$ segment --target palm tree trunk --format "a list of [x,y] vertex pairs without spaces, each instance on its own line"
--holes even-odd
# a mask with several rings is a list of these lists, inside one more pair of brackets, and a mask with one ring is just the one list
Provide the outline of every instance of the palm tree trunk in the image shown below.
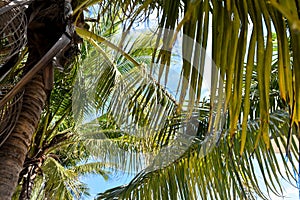
[[[20,171],[22,171],[24,162],[34,133],[37,127],[44,106],[46,102],[47,96],[52,88],[51,88],[53,80],[52,67],[50,62],[42,64],[44,69],[40,72],[26,84],[23,99],[21,112],[18,120],[10,136],[0,148],[0,200],[10,200],[18,183]],[[49,50],[51,51],[48,61],[54,57],[61,49],[56,49],[56,51],[50,50],[53,46],[59,39],[66,29],[66,20],[68,16],[65,16],[65,10],[64,6],[66,6],[65,0],[50,1],[36,0],[26,10],[28,15],[29,23],[27,26],[28,50],[29,53],[27,62],[24,68],[24,73],[27,73]],[[61,38],[59,45],[70,43],[69,40],[62,40]],[[48,90],[44,85],[48,86]]]
[[25,90],[23,97],[23,103],[21,112],[20,116],[12,133],[4,144],[0,148],[0,189],[1,199],[6,200],[10,200],[13,194],[18,183],[19,174],[23,168],[23,164],[25,160],[28,149],[34,132],[38,124],[47,96],[44,87],[43,79],[42,74],[38,74],[26,85]]

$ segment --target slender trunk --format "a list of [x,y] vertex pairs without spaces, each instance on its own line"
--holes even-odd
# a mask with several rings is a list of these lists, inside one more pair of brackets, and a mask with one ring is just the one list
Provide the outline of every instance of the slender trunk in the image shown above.
[[0,148],[0,192],[2,200],[10,200],[13,194],[18,183],[19,174],[23,168],[23,164],[25,160],[28,149],[34,132],[38,124],[46,99],[46,93],[44,89],[44,85],[42,75],[38,74],[26,85],[25,90],[23,97],[23,103],[22,108],[19,119],[12,133],[4,144]]

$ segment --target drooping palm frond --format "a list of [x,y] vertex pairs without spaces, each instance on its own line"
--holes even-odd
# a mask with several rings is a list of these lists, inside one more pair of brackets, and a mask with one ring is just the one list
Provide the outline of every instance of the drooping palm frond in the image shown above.
[[[268,146],[269,145],[268,128],[268,114],[270,107],[268,92],[270,85],[270,81],[272,58],[272,32],[276,31],[278,43],[278,57],[280,61],[278,68],[280,93],[283,100],[288,102],[291,110],[295,109],[298,106],[292,106],[291,100],[298,97],[298,93],[296,84],[298,74],[294,72],[295,80],[292,84],[292,69],[296,67],[290,64],[290,50],[288,42],[288,35],[287,30],[292,35],[296,29],[296,25],[292,26],[297,18],[295,9],[298,5],[294,1],[288,3],[284,2],[250,1],[208,1],[185,1],[180,5],[176,2],[171,1],[162,6],[163,14],[167,17],[162,17],[163,23],[159,24],[165,28],[174,27],[175,32],[166,31],[162,32],[162,35],[165,47],[169,47],[168,51],[163,47],[160,58],[162,66],[160,72],[168,73],[168,68],[170,57],[168,52],[172,50],[172,42],[177,35],[176,31],[180,31],[190,39],[183,40],[182,47],[183,56],[186,61],[184,61],[182,71],[186,83],[182,82],[181,99],[188,94],[191,89],[195,91],[201,90],[201,79],[196,78],[203,69],[203,53],[199,47],[206,49],[208,41],[212,40],[212,52],[211,56],[217,67],[221,71],[215,70],[212,71],[212,81],[211,86],[213,99],[219,79],[226,80],[226,92],[224,97],[226,100],[225,108],[229,108],[230,126],[232,130],[231,137],[233,137],[241,110],[242,103],[239,99],[243,93],[243,85],[246,84],[245,93],[249,94],[251,75],[253,70],[258,74],[258,79],[260,103],[260,115],[262,120],[267,122],[261,124],[261,136]],[[249,108],[249,104],[247,101],[243,111],[244,119],[244,125],[243,138],[245,138],[246,132],[245,126]],[[182,20],[168,17],[168,12],[172,12],[172,16],[182,16]],[[194,95],[190,95],[189,100],[198,99],[197,91]],[[296,47],[297,41],[295,36],[292,46]],[[248,74],[244,80],[241,78],[245,72]],[[296,115],[291,115],[296,124]],[[255,63],[257,63],[257,69],[252,68]],[[242,67],[246,60],[247,68]],[[297,48],[293,48],[292,51],[297,51]],[[184,9],[180,10],[181,5]],[[286,16],[287,23],[284,18]]]
[[[111,189],[99,195],[98,199],[109,199],[113,198],[130,199],[154,199],[158,198],[169,199],[199,199],[199,197],[206,199],[220,199],[241,198],[254,199],[258,196],[264,199],[269,199],[269,195],[273,194],[282,195],[284,190],[281,185],[282,181],[285,179],[292,185],[296,186],[296,178],[293,174],[297,168],[297,150],[299,146],[293,138],[292,158],[289,162],[285,162],[285,158],[284,147],[287,135],[278,137],[278,134],[289,129],[289,122],[288,124],[289,115],[285,112],[280,112],[270,113],[270,129],[273,137],[270,151],[266,152],[266,145],[261,141],[256,151],[248,151],[255,144],[260,125],[258,119],[248,122],[248,131],[245,151],[243,157],[239,157],[239,145],[230,146],[226,140],[222,139],[212,151],[206,154],[199,150],[204,148],[204,143],[200,144],[196,141],[196,146],[192,146],[180,159],[165,167],[160,166],[157,170],[153,171],[143,170],[127,185]],[[280,169],[282,164],[285,170]],[[275,154],[279,150],[281,154]],[[239,130],[238,134],[242,134]],[[268,164],[273,162],[273,165]]]

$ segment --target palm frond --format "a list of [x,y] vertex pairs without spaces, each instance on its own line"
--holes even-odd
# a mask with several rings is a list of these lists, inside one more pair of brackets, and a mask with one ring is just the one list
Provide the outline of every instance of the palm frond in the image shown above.
[[48,158],[45,163],[45,164],[42,168],[44,172],[47,172],[47,176],[45,173],[46,178],[45,189],[44,187],[46,198],[57,199],[73,199],[73,197],[79,198],[83,193],[85,193],[83,185],[79,180],[76,180],[77,175],[74,170],[64,168],[61,164],[54,159],[52,158]]
[[90,163],[86,163],[79,165],[75,166],[73,169],[78,175],[95,174],[97,174],[102,175],[105,180],[109,179],[108,178],[108,172],[102,169],[109,166],[108,165],[107,163],[97,162],[88,162]]
[[[270,147],[270,151],[266,152],[266,145],[261,141],[258,148],[254,151],[248,149],[253,149],[259,129],[259,120],[251,121],[248,124],[248,131],[245,151],[243,157],[239,157],[239,146],[237,145],[230,147],[227,141],[223,139],[213,148],[209,154],[201,154],[202,145],[196,142],[196,146],[188,150],[186,154],[171,164],[153,171],[144,170],[139,173],[129,184],[109,190],[104,193],[99,195],[98,199],[108,199],[118,197],[124,199],[149,199],[165,197],[167,199],[198,199],[200,195],[203,199],[226,199],[234,197],[239,198],[255,199],[258,196],[264,199],[269,199],[269,194],[274,193],[279,196],[284,194],[281,184],[282,179],[287,179],[291,185],[295,185],[295,178],[293,172],[296,168],[295,164],[296,160],[291,160],[292,169],[285,161],[284,148],[284,139],[278,137],[278,130],[282,131],[289,126],[285,119],[289,118],[288,114],[280,111],[270,114],[271,125],[270,129],[274,135],[274,142]],[[293,141],[293,158],[296,158],[298,146]],[[285,167],[286,171],[280,169],[279,165],[280,159]],[[282,160],[275,154],[275,149],[279,149]],[[264,184],[266,184],[266,190],[262,190]],[[258,179],[259,176],[263,177]]]

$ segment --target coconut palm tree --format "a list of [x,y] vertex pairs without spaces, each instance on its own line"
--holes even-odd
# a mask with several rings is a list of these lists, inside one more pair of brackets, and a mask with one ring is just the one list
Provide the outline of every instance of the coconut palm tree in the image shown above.
[[[47,198],[54,199],[66,199],[79,198],[84,195],[88,194],[87,187],[79,181],[80,177],[88,173],[99,174],[107,178],[107,175],[102,168],[107,167],[121,168],[116,162],[112,162],[111,152],[106,152],[105,143],[112,145],[124,146],[128,144],[128,138],[124,137],[120,138],[120,135],[114,127],[113,122],[110,126],[109,120],[106,115],[101,116],[99,120],[89,123],[89,126],[84,126],[84,130],[76,129],[72,109],[72,99],[73,87],[78,70],[79,63],[84,66],[89,63],[89,70],[101,66],[105,67],[105,61],[101,64],[96,62],[95,67],[90,60],[94,59],[93,55],[99,56],[91,49],[90,45],[85,42],[82,47],[88,56],[82,56],[77,62],[73,62],[61,72],[55,69],[55,78],[57,85],[55,85],[51,93],[50,100],[42,116],[37,130],[34,135],[21,172],[19,180],[19,186],[16,191],[13,198],[26,199],[43,199]],[[126,70],[125,64],[121,64],[117,67],[121,70]],[[104,133],[107,138],[105,140],[99,139],[99,135]],[[100,158],[104,162],[93,161],[95,156]],[[98,88],[106,87],[105,83],[98,83]],[[110,157],[109,162],[102,158],[105,157]],[[81,113],[76,113],[78,119]],[[84,131],[84,134],[77,134]],[[93,137],[87,135],[91,133]],[[145,56],[149,53],[144,52]],[[87,102],[83,99],[80,101]]]
[[[256,158],[266,186],[269,191],[280,194],[280,177],[275,171],[279,168],[273,148],[281,143],[285,144],[288,153],[297,157],[297,140],[291,135],[298,135],[300,114],[299,61],[298,53],[299,43],[299,1],[247,1],[218,0],[152,1],[120,1],[116,0],[111,2],[99,1],[79,1],[74,11],[77,33],[101,51],[100,43],[114,49],[116,53],[131,62],[130,70],[122,72],[124,76],[117,80],[115,67],[110,74],[103,73],[100,81],[109,80],[104,88],[96,88],[96,108],[101,109],[103,105],[109,112],[110,117],[126,135],[133,136],[135,142],[139,137],[144,148],[133,148],[134,152],[150,152],[157,156],[128,186],[109,191],[98,198],[111,198],[119,196],[128,199],[150,198],[167,198],[196,199],[199,195],[203,198],[225,199],[232,198],[253,198],[254,194],[265,197],[258,187],[259,183],[254,172],[252,157]],[[25,87],[21,111],[11,132],[1,147],[1,160],[5,160],[0,167],[0,192],[8,200],[16,184],[18,175],[22,168],[32,136],[39,119],[46,97],[41,74]],[[155,30],[157,41],[150,44],[153,55],[151,64],[139,62],[127,55],[126,40],[136,21],[143,21],[153,10],[157,10],[159,29]],[[28,54],[40,57],[28,57],[26,66],[35,64],[57,40],[62,33],[58,21],[50,21],[59,33],[46,49],[47,31],[33,26],[28,39],[41,38],[39,43],[31,42],[28,49],[34,52],[40,46],[45,47],[44,51]],[[181,41],[182,53],[182,64],[178,86],[178,96],[174,98],[166,88],[172,80],[169,76],[176,42],[180,35],[184,36]],[[117,19],[122,23],[123,33],[119,42],[115,44],[103,38],[95,28],[101,19]],[[204,75],[208,65],[210,70],[209,76],[210,80],[209,113],[203,122],[199,114],[203,109],[201,98]],[[76,20],[81,18],[77,13],[91,5],[99,13],[91,15],[89,31],[80,27]],[[270,92],[272,72],[278,72],[279,97]],[[273,47],[272,33],[276,32],[278,63],[272,71]],[[207,55],[204,50],[208,50],[211,44],[211,56],[214,63],[206,64]],[[295,161],[292,161],[293,169],[286,168],[289,178],[296,167]],[[198,129],[200,123],[207,124],[200,135]],[[51,77],[49,67],[44,76]],[[185,146],[180,153],[176,152],[181,146]],[[257,85],[257,93],[250,89]],[[32,13],[43,13],[34,8]],[[165,162],[166,156],[175,155]],[[270,142],[271,138],[275,139],[275,145]],[[195,133],[190,137],[189,132]]]
[[63,73],[56,71],[55,78],[58,84],[53,88],[49,102],[44,111],[41,117],[38,128],[35,132],[21,172],[19,176],[19,185],[14,195],[13,199],[71,199],[80,197],[88,194],[87,188],[83,183],[79,181],[79,177],[87,173],[102,174],[106,179],[107,175],[103,169],[106,165],[100,162],[90,162],[90,153],[86,150],[84,141],[78,137],[74,129],[74,120],[72,120],[72,114],[71,110],[72,100],[71,96],[72,92],[72,84],[76,76],[76,62],[74,64],[64,69]]

